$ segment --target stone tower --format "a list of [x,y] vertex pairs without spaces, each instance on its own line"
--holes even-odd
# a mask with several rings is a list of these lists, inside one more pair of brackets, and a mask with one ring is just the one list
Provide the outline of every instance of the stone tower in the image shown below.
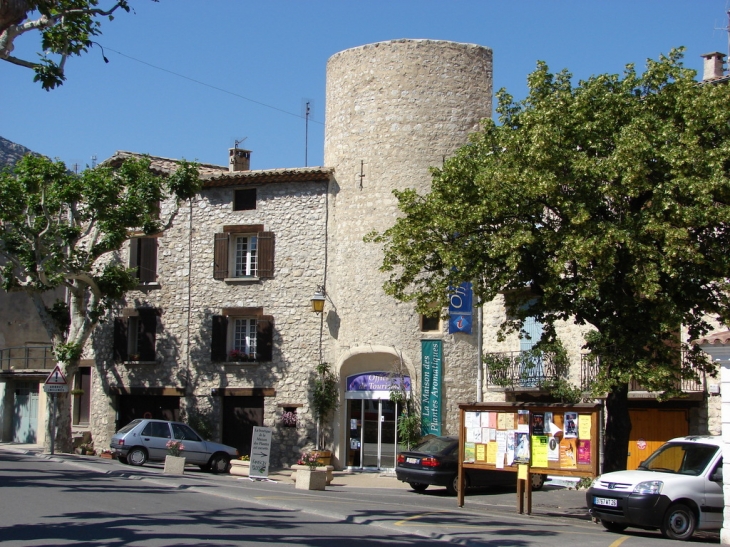
[[[334,168],[336,181],[330,188],[328,223],[328,249],[326,289],[330,304],[325,311],[325,359],[333,364],[342,378],[352,374],[392,369],[394,360],[402,360],[408,367],[417,390],[422,334],[418,316],[411,305],[399,303],[384,294],[382,287],[385,276],[378,271],[383,253],[377,245],[363,243],[363,237],[372,230],[382,231],[392,225],[397,215],[396,200],[391,192],[395,189],[415,188],[423,194],[431,188],[430,166],[438,166],[458,148],[467,142],[469,134],[479,129],[481,119],[492,116],[492,50],[476,45],[441,41],[404,39],[371,44],[346,50],[331,56],[327,65],[325,148],[324,155],[325,165]],[[474,344],[454,343],[453,337],[444,332],[436,334],[444,339],[445,382],[449,382],[448,369],[462,359],[475,362]],[[462,386],[444,385],[444,393],[453,400],[457,392],[475,393],[475,384]],[[335,424],[335,444],[348,434],[344,423]],[[338,410],[338,422],[347,419],[345,408]]]

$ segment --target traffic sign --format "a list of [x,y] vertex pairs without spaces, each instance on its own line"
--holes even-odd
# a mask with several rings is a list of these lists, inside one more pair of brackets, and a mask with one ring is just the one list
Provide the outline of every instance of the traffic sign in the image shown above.
[[44,384],[43,388],[44,392],[49,393],[65,393],[69,391],[69,388],[67,384]]
[[62,385],[67,386],[67,382],[65,377],[61,370],[60,365],[57,365],[45,381],[45,385]]

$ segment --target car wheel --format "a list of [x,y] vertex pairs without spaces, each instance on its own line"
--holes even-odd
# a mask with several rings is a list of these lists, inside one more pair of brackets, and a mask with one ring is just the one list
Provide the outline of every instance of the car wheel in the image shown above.
[[225,454],[214,454],[211,458],[209,463],[210,467],[210,471],[214,474],[224,473],[228,473],[230,469],[230,457]]
[[[446,487],[448,495],[457,495],[458,491],[458,474],[456,474]],[[468,489],[469,487],[469,479],[468,474],[465,478],[465,488]]]
[[696,524],[696,517],[694,513],[690,508],[683,504],[678,503],[670,506],[664,516],[661,531],[664,536],[670,539],[677,540],[687,540],[693,535]]
[[123,464],[127,465],[128,463],[128,461],[127,457],[123,456],[118,456],[117,460]]
[[410,482],[408,483],[413,490],[417,492],[421,492],[425,491],[428,487],[428,484],[414,482]]
[[145,464],[148,457],[146,452],[144,448],[139,447],[135,447],[131,449],[127,456],[127,461],[129,465],[136,466],[141,466]]
[[616,533],[620,533],[624,531],[627,527],[626,525],[614,522],[609,521],[601,520],[601,523],[606,530]]
[[532,490],[540,490],[545,485],[546,475],[542,474],[531,474],[531,486]]

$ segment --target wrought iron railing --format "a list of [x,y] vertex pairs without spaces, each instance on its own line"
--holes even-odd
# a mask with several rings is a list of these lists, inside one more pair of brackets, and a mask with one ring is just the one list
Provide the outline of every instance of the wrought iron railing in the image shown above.
[[51,345],[35,345],[31,346],[26,346],[8,347],[0,349],[0,371],[25,370],[49,370],[54,368],[56,364]]
[[569,370],[565,364],[556,362],[553,352],[540,352],[532,350],[528,351],[496,352],[486,354],[484,359],[488,385],[503,387],[508,389],[523,388],[540,388],[547,384],[551,384],[560,379],[567,379]]
[[[590,391],[593,383],[597,377],[600,366],[600,358],[591,354],[581,354],[581,389],[584,391]],[[706,389],[706,378],[704,373],[701,372],[698,379],[677,379],[675,382],[675,387],[686,393],[695,392],[704,392]],[[641,386],[637,381],[632,379],[629,385],[629,391],[648,391],[645,387]],[[682,352],[682,360],[684,361],[686,357],[684,352]]]

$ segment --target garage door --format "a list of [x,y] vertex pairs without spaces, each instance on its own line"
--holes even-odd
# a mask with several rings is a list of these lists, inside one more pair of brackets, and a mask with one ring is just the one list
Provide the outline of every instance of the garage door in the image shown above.
[[627,469],[633,470],[667,440],[689,434],[688,411],[684,409],[631,409],[630,414],[632,426],[630,438],[627,462]]

